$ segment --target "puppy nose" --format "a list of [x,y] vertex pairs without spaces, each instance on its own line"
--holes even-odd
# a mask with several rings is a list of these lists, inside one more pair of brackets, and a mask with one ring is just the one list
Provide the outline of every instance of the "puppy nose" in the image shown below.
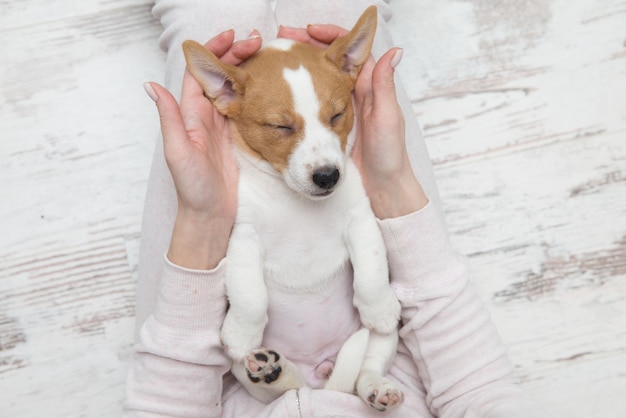
[[339,179],[340,175],[339,170],[334,167],[324,167],[317,170],[313,173],[312,179],[314,183],[319,187],[325,190],[332,189],[337,183]]

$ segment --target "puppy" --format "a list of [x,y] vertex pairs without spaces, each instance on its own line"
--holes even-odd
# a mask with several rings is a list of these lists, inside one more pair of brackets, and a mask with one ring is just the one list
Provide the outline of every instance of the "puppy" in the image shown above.
[[[375,409],[384,410],[400,403],[404,395],[385,375],[396,352],[400,305],[389,285],[385,247],[358,172],[349,155],[348,139],[354,124],[352,93],[362,66],[369,56],[376,28],[377,12],[374,6],[365,11],[349,34],[334,41],[326,50],[284,39],[274,40],[239,67],[226,65],[197,42],[186,41],[183,46],[188,68],[218,111],[228,118],[234,138],[240,171],[238,194],[238,213],[229,243],[225,284],[230,306],[223,324],[221,337],[226,351],[233,360],[232,373],[253,396],[265,402],[274,400],[287,390],[307,386],[355,393]],[[344,302],[351,299],[353,306]]]

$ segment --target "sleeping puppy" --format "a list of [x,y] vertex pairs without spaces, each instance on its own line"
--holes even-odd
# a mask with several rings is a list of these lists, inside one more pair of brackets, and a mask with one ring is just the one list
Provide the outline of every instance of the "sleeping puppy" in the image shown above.
[[188,68],[218,111],[228,118],[234,138],[240,171],[238,194],[238,213],[229,243],[225,284],[230,306],[222,328],[222,340],[226,351],[233,360],[232,372],[253,396],[265,402],[274,400],[287,390],[305,386],[355,393],[375,409],[384,410],[402,403],[403,395],[385,375],[396,352],[400,305],[389,285],[385,247],[358,172],[349,155],[348,139],[354,124],[352,95],[357,77],[370,52],[376,28],[377,10],[370,6],[346,36],[337,39],[326,50],[284,39],[273,41],[239,67],[226,65],[197,42],[186,41],[183,46]]

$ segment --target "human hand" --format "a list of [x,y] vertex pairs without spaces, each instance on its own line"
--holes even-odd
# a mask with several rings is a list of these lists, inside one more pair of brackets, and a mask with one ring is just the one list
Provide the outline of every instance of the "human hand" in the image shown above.
[[[404,116],[397,100],[394,79],[394,70],[402,56],[402,49],[392,48],[380,58],[377,64],[372,57],[363,66],[355,87],[355,100],[357,120],[356,140],[351,155],[360,172],[374,212],[381,219],[402,216],[420,209],[426,205],[428,200],[414,174],[408,158],[405,142]],[[281,27],[278,35],[324,48],[337,38],[346,34],[349,31],[334,25],[311,25],[304,29]]]
[[[154,82],[145,84],[146,91],[155,102],[159,113],[166,161],[173,178],[178,200],[178,210],[168,254],[170,261],[183,267],[199,269],[212,269],[225,255],[231,230],[236,216],[238,171],[232,152],[232,145],[229,128],[226,118],[217,112],[203,93],[202,88],[187,70],[184,76],[180,106],[166,89]],[[236,65],[255,53],[261,47],[261,39],[255,31],[248,40],[233,43],[234,31],[225,31],[212,39],[204,45],[225,62]]]

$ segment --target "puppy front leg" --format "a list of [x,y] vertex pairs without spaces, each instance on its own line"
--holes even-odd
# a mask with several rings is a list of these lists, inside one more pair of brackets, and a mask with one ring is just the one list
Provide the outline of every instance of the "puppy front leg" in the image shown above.
[[261,248],[258,236],[252,225],[244,223],[236,223],[232,232],[227,253],[227,267],[225,281],[226,292],[229,302],[229,308],[222,327],[221,335],[225,350],[235,362],[242,362],[248,353],[261,346],[265,326],[267,322],[268,295],[264,279]]
[[384,411],[388,409],[393,408],[402,403],[404,396],[395,383],[385,376],[395,356],[397,349],[398,335],[397,330],[389,334],[380,334],[375,332],[371,332],[366,353],[356,385],[356,390],[359,397],[372,407],[380,411]]
[[400,304],[389,284],[389,276],[386,252],[383,239],[368,201],[351,212],[347,235],[347,244],[354,271],[354,304],[358,309],[363,325],[379,333],[386,334],[394,332],[397,327],[400,316]]

